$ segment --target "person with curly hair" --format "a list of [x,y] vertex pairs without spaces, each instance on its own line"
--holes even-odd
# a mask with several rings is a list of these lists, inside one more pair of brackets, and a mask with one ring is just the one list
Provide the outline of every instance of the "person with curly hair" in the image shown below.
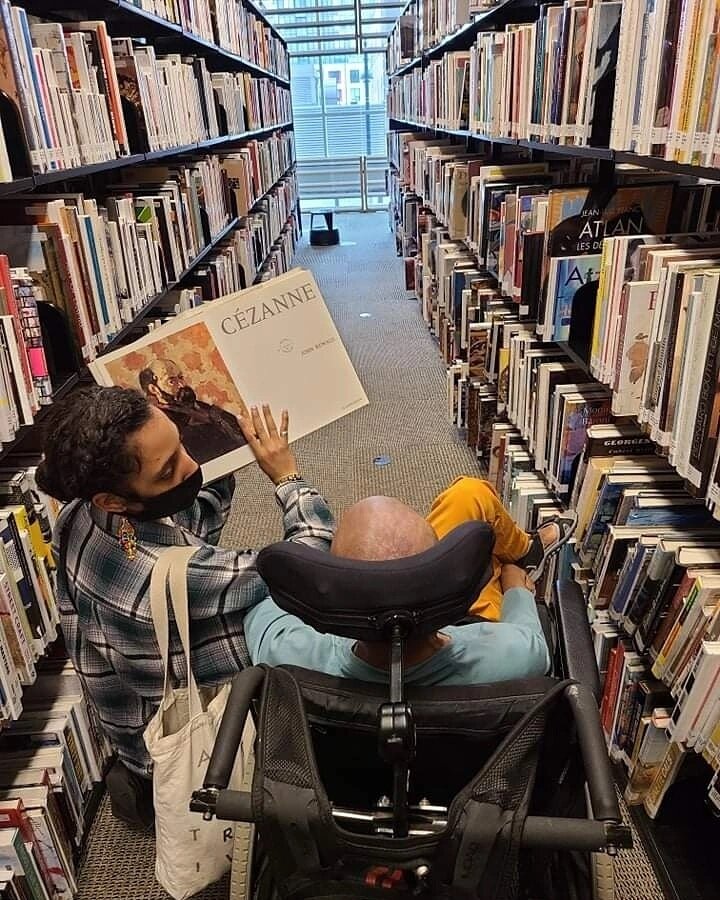
[[[39,489],[65,503],[56,525],[53,548],[58,565],[58,601],[66,646],[118,759],[106,780],[114,814],[130,824],[149,825],[152,819],[151,763],[142,738],[146,726],[158,707],[163,693],[163,668],[150,611],[149,583],[153,565],[163,550],[172,545],[198,545],[187,572],[193,670],[200,685],[220,685],[232,679],[247,659],[242,626],[246,611],[267,597],[267,588],[255,569],[255,551],[222,549],[217,543],[229,512],[235,484],[233,475],[203,486],[202,469],[182,444],[177,426],[141,392],[112,386],[80,389],[52,407],[45,423],[44,458],[36,472]],[[275,485],[275,498],[283,514],[285,539],[329,548],[335,524],[325,500],[298,474],[296,460],[288,445],[288,413],[283,411],[279,429],[267,405],[241,420],[242,431],[262,470]],[[170,651],[173,674],[179,683],[184,679],[183,654],[176,634],[172,634]]]

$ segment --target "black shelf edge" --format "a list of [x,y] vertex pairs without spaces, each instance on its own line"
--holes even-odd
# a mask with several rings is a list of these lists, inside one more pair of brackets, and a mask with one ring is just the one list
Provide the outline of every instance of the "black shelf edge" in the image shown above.
[[590,146],[563,145],[547,142],[520,139],[516,142],[519,146],[527,149],[568,156],[589,158],[603,160],[612,160],[614,156],[614,151],[607,148]]
[[663,171],[675,174],[683,174],[715,181],[720,180],[720,168],[709,167],[678,163],[658,157],[642,156],[626,151],[613,151],[615,164],[629,164],[647,168],[651,167],[658,171]]
[[22,192],[32,191],[35,186],[35,182],[33,176],[28,176],[15,179],[9,182],[0,183],[0,197]]
[[[136,36],[147,36],[147,29],[151,29],[154,36],[183,40],[190,50],[194,49],[199,53],[217,61],[222,61],[242,70],[273,79],[284,86],[289,86],[289,80],[207,40],[184,29],[177,23],[168,20],[135,6],[130,0],[95,0],[95,6],[106,6],[107,12],[106,16],[100,16],[100,10],[90,10],[88,4],[83,4],[86,10],[104,19],[112,31],[116,31],[115,22],[135,23]],[[64,21],[72,21],[73,3],[62,3],[57,0],[25,0],[23,5],[30,13],[42,16],[55,15],[62,16]],[[268,25],[270,24],[250,0],[243,0]],[[274,34],[287,50],[287,45],[280,35],[273,29]]]
[[477,133],[466,130],[455,130],[389,117],[389,130],[408,130],[448,135],[468,140],[473,140],[506,145],[513,145],[527,150],[578,158],[587,158],[621,164],[630,164],[658,172],[666,172],[670,174],[680,174],[713,181],[720,181],[720,168],[710,168],[677,163],[658,157],[641,156],[623,151],[617,151],[605,147],[562,145],[530,140],[501,137]]
[[272,133],[293,127],[293,121],[285,122],[231,135],[222,135],[201,142],[121,157],[103,162],[43,173],[38,173],[32,176],[15,179],[14,181],[0,184],[0,197],[31,191],[40,186],[82,178],[116,169],[153,162],[172,157],[202,152],[222,145],[257,139]]
[[414,68],[422,62],[422,57],[416,57],[405,63],[388,75],[389,78],[398,77],[406,73]]
[[13,441],[4,441],[0,447],[0,459],[16,448],[37,426],[41,424],[56,400],[61,399],[77,386],[81,378],[81,371],[69,375],[61,376],[59,383],[53,385],[52,402],[41,406],[36,414],[32,424],[20,426]]

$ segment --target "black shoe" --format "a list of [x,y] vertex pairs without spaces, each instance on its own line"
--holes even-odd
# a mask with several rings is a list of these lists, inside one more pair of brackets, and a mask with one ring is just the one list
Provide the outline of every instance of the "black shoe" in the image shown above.
[[575,532],[578,522],[577,513],[573,510],[569,510],[542,523],[541,528],[554,523],[559,529],[559,537],[549,545],[544,546],[538,532],[532,533],[530,547],[525,555],[516,564],[527,571],[529,579],[533,582],[537,582],[543,573],[547,560],[565,544]]
[[144,778],[128,769],[120,761],[116,761],[106,776],[105,783],[110,798],[112,813],[114,817],[133,827],[145,829],[152,827],[154,820],[154,811],[151,779]]

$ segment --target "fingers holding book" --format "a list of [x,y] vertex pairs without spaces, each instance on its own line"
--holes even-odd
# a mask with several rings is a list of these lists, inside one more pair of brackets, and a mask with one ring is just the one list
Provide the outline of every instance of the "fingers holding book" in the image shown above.
[[269,405],[263,403],[261,411],[256,405],[250,408],[249,417],[239,416],[240,427],[262,470],[276,484],[286,480],[291,480],[289,476],[297,476],[297,464],[293,453],[288,446],[289,415],[287,410],[282,410],[279,430]]

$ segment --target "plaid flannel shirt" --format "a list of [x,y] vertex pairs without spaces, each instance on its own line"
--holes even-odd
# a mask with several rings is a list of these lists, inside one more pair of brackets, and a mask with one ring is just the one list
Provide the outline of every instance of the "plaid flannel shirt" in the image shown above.
[[[151,763],[142,738],[145,727],[159,706],[163,691],[163,668],[151,617],[149,587],[152,568],[160,553],[170,545],[196,545],[201,547],[190,560],[187,579],[191,629],[191,663],[198,684],[215,685],[229,681],[247,661],[243,635],[243,621],[246,611],[266,597],[269,591],[257,572],[255,550],[233,551],[216,546],[229,512],[234,486],[233,476],[206,485],[191,508],[173,517],[174,526],[160,522],[133,522],[137,533],[137,557],[129,561],[117,539],[120,517],[100,511],[94,505],[77,500],[64,508],[57,521],[53,548],[57,560],[61,559],[60,544],[65,556],[64,572],[58,571],[58,600],[66,646],[113,748],[128,767],[146,776],[152,773]],[[324,549],[331,543],[334,525],[331,511],[319,493],[303,481],[277,487],[275,495],[283,514],[285,538]],[[173,684],[186,684],[184,657],[172,618],[170,650]]]

